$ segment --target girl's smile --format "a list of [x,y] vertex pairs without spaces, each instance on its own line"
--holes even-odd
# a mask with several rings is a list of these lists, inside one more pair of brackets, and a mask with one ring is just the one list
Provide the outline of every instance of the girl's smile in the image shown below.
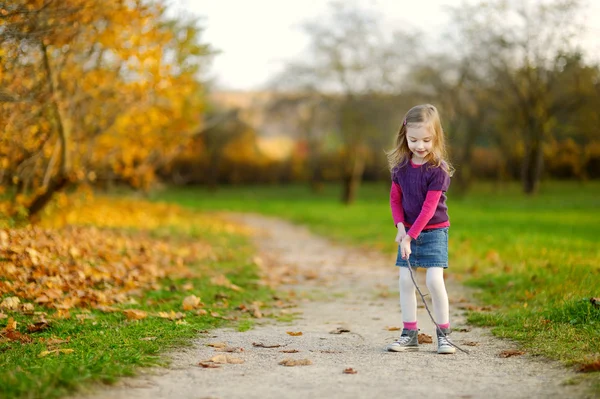
[[426,158],[433,148],[433,137],[428,126],[424,125],[417,125],[415,126],[407,126],[407,133],[406,133],[408,148],[413,154],[412,161],[418,164],[426,162]]

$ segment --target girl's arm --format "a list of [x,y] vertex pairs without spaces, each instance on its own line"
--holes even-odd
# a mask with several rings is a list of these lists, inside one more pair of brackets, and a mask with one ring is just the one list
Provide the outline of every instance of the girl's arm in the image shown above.
[[404,214],[402,204],[402,191],[400,185],[394,182],[392,182],[390,193],[390,203],[392,215],[395,226],[396,226],[400,223],[404,224]]
[[407,233],[411,238],[416,239],[424,228],[434,215],[440,200],[442,194],[442,190],[436,191],[431,190],[428,191],[420,213],[416,220],[412,225]]

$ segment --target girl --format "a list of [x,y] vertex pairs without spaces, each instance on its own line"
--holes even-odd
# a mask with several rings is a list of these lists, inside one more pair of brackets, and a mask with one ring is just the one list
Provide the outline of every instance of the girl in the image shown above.
[[399,286],[403,328],[400,338],[387,346],[387,350],[397,352],[418,350],[417,307],[415,288],[407,262],[410,256],[410,263],[413,268],[420,267],[426,268],[426,284],[432,297],[434,318],[440,328],[436,330],[438,346],[437,353],[450,354],[456,351],[446,336],[450,333],[449,312],[449,304],[442,271],[448,267],[448,251],[447,247],[449,222],[445,195],[450,183],[450,177],[453,171],[447,159],[444,135],[437,109],[432,105],[426,104],[413,107],[407,112],[396,138],[396,148],[387,154],[392,175],[390,202],[393,219],[397,229],[396,241],[399,245],[396,266],[400,266]]

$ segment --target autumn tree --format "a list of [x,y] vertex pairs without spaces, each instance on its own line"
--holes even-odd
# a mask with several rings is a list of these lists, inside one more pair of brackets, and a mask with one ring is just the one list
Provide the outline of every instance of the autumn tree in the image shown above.
[[204,104],[203,85],[198,76],[210,55],[209,46],[200,43],[201,30],[196,21],[169,18],[162,2],[133,2],[89,0],[20,0],[0,2],[0,80],[3,88],[0,93],[0,163],[3,169],[1,186],[8,187],[14,201],[27,209],[30,216],[35,216],[51,199],[53,195],[71,185],[103,179],[115,179],[143,188],[153,181],[156,168],[170,160],[201,122]]
[[[342,201],[348,204],[353,202],[362,177],[368,152],[367,137],[373,130],[375,120],[366,111],[364,107],[365,99],[378,93],[392,93],[397,90],[405,69],[409,62],[402,54],[409,54],[406,50],[414,46],[414,37],[397,31],[392,38],[387,38],[379,31],[377,15],[353,5],[334,1],[331,5],[329,17],[325,20],[308,22],[304,29],[310,40],[309,56],[300,61],[290,62],[283,75],[277,78],[288,83],[286,88],[304,92],[317,93],[335,106],[333,112],[335,124],[333,131],[339,135],[344,156],[341,174],[343,186]],[[386,116],[400,118],[395,114]]]
[[576,19],[582,8],[580,0],[564,0],[538,1],[510,1],[482,2],[470,5],[464,4],[454,12],[454,20],[462,36],[464,45],[470,48],[473,61],[494,84],[497,109],[502,116],[502,133],[513,146],[517,143],[523,143],[521,177],[524,192],[530,194],[536,192],[543,170],[543,146],[552,138],[557,126],[557,105],[561,98],[553,95],[562,67],[562,57],[577,52],[574,40],[581,31]]

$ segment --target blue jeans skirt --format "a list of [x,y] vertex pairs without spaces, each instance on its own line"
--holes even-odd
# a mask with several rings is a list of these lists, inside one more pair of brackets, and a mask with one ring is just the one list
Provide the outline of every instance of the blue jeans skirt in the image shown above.
[[[424,268],[433,267],[439,267],[448,268],[448,227],[435,229],[423,230],[416,240],[411,240],[411,253],[409,257],[411,267],[420,267]],[[397,255],[396,266],[404,267],[408,267],[407,261],[402,258],[400,246],[398,246],[398,251]]]

